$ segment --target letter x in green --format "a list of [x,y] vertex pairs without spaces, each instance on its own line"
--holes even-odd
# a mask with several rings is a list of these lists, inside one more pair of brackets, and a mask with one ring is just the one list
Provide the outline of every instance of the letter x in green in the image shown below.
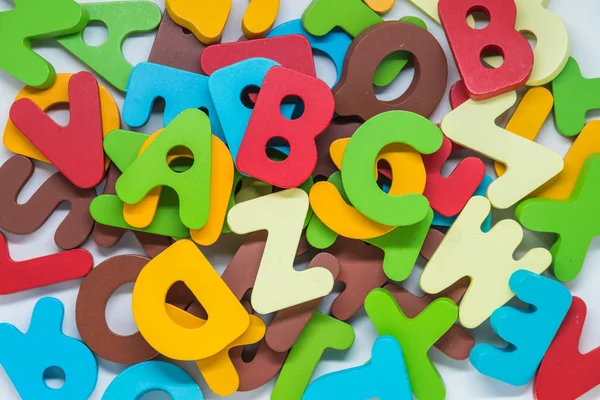
[[528,229],[540,232],[556,233],[559,237],[551,249],[553,260],[552,269],[557,279],[561,281],[571,281],[578,275],[582,267],[589,247],[594,237],[600,235],[600,153],[589,155],[582,168],[574,188],[568,199],[560,200],[532,198],[522,202],[516,209],[516,216],[520,223]]

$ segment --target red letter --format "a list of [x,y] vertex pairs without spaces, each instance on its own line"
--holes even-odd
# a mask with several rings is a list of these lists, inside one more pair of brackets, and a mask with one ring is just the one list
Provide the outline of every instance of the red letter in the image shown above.
[[574,296],[569,311],[539,367],[534,383],[534,395],[537,400],[555,400],[576,399],[600,384],[600,376],[598,372],[600,367],[600,347],[585,354],[579,353],[579,343],[586,316],[586,305],[582,299]]
[[23,134],[67,179],[76,186],[84,189],[96,187],[102,180],[104,175],[104,160],[102,122],[98,85],[94,76],[87,72],[79,72],[70,78],[68,87],[71,116],[69,124],[64,127],[55,122],[31,100],[26,98],[19,100],[12,105],[10,112],[10,118],[15,125]]
[[[518,32],[514,29],[516,17],[516,8],[514,0],[439,0],[439,12],[441,21],[460,74],[470,96],[473,100],[483,100],[512,91],[525,84],[531,73],[533,66],[533,52],[527,40]],[[488,26],[482,29],[471,28],[467,23],[466,17],[474,12],[483,12],[489,16],[490,22]],[[481,61],[482,55],[490,51],[503,55],[504,63],[496,69],[486,67]]]
[[[322,80],[282,67],[273,67],[267,74],[239,150],[236,164],[240,172],[249,175],[278,187],[287,188],[297,187],[309,178],[316,165],[317,153],[315,137],[324,131],[331,121],[334,109],[334,99],[329,87]],[[272,161],[266,154],[267,143],[274,138],[283,138],[290,144],[290,155],[283,161]],[[304,104],[304,113],[298,119],[290,120],[282,115],[280,109],[283,100],[290,96],[295,96],[301,99]]]
[[441,169],[450,156],[453,147],[451,142],[448,138],[444,137],[442,147],[436,152],[429,155],[421,155],[427,172],[426,186],[423,195],[429,200],[431,208],[444,216],[449,217],[454,216],[460,213],[484,178],[485,172],[485,167],[483,163],[479,158],[473,157],[468,157],[460,161],[451,174],[446,177],[442,176]]

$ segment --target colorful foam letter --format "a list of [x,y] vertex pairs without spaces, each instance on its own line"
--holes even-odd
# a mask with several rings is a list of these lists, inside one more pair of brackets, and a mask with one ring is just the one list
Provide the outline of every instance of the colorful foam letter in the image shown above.
[[555,280],[524,270],[514,271],[509,282],[511,289],[519,299],[531,304],[530,310],[526,312],[507,306],[495,310],[491,317],[491,326],[496,333],[510,344],[507,348],[501,349],[485,343],[476,345],[471,352],[470,360],[474,367],[481,373],[512,385],[521,386],[532,380],[538,367],[568,311],[571,304],[572,297],[567,288]]
[[[197,360],[213,356],[222,350],[245,332],[250,324],[249,315],[194,243],[189,240],[180,240],[146,264],[136,280],[132,297],[132,308],[135,321],[142,335],[150,345],[162,354],[173,359],[186,360]],[[208,313],[208,322],[201,327],[187,328],[176,323],[169,315],[165,306],[166,295],[171,286],[178,281],[183,281],[188,287]]]
[[[534,62],[531,74],[526,84],[530,86],[542,85],[551,81],[561,72],[568,60],[570,49],[570,42],[568,32],[564,23],[559,16],[546,9],[547,0],[538,0],[534,1],[524,0],[515,0],[517,11],[516,20],[514,24],[515,30],[522,33],[527,32],[533,34],[536,39],[536,45],[533,50]],[[439,24],[440,22],[438,11],[438,0],[408,0]],[[504,59],[499,56],[484,57],[485,62],[494,67],[502,65]],[[474,27],[475,23],[473,17],[468,15],[467,20],[469,26]]]
[[68,214],[56,229],[54,240],[57,246],[65,250],[73,249],[80,246],[87,240],[94,226],[94,222],[89,211],[90,204],[96,195],[95,189],[82,189],[78,188],[68,181],[61,173],[57,172],[47,179],[26,202],[19,202],[18,198],[23,188],[29,181],[34,171],[34,166],[30,159],[20,156],[12,156],[0,168],[0,213],[0,228],[15,234],[28,234],[40,229],[60,205],[64,202],[68,202],[70,206]]
[[[389,165],[389,169],[380,169],[375,166],[375,178],[379,178],[379,173],[388,178],[394,177],[390,184],[388,189],[383,191],[392,196],[400,196],[413,193],[422,194],[425,188],[426,182],[426,173],[421,154],[409,145],[402,143],[404,140],[400,142],[394,142],[380,149],[376,159],[377,164],[383,159]],[[336,140],[330,144],[330,157],[337,169],[341,170],[343,159],[350,137]],[[371,123],[369,131],[373,131],[373,127]],[[411,138],[410,142],[419,142]]]
[[77,249],[22,261],[14,261],[10,256],[7,242],[4,236],[0,232],[0,294],[3,295],[40,287],[70,280],[84,277],[92,270],[93,264],[93,259],[91,255],[87,250]]
[[398,226],[412,225],[424,219],[429,211],[428,202],[424,196],[418,193],[406,194],[402,196],[390,196],[381,190],[373,176],[373,171],[379,152],[386,146],[393,143],[403,143],[411,146],[421,153],[430,154],[438,150],[442,143],[442,135],[439,129],[427,119],[419,115],[403,111],[392,111],[375,116],[361,126],[351,138],[344,154],[342,165],[342,179],[344,188],[348,197],[352,203],[361,213],[377,222],[387,225]]
[[203,400],[204,398],[198,385],[192,377],[183,369],[175,365],[161,361],[148,361],[131,366],[115,377],[106,390],[102,397],[102,400],[126,400],[139,399],[146,393],[159,390],[166,393],[171,396],[173,400]]
[[404,360],[402,349],[397,340],[393,336],[379,336],[372,347],[372,359],[365,365],[327,374],[320,377],[310,384],[301,400],[319,400],[323,399],[340,400],[361,400],[369,398],[377,398],[381,400],[412,400],[413,397]]
[[573,191],[568,199],[563,200],[541,199],[534,198],[524,201],[517,207],[516,214],[518,220],[528,229],[540,232],[550,232],[558,234],[559,238],[552,247],[553,262],[552,266],[554,275],[561,281],[570,281],[578,275],[583,265],[589,247],[594,237],[600,234],[600,230],[597,229],[597,221],[600,221],[600,214],[596,209],[595,204],[600,195],[600,154],[591,154],[585,162]]
[[350,325],[317,311],[313,315],[292,348],[276,382],[271,396],[271,400],[301,400],[316,367],[326,349],[330,348],[340,351],[345,350],[351,347],[355,338],[354,330]]
[[554,111],[555,124],[557,129],[562,135],[569,136],[574,136],[580,133],[585,126],[586,118],[586,113],[591,110],[600,109],[600,97],[598,93],[600,89],[600,78],[584,78],[581,73],[579,66],[576,60],[571,57],[562,71],[552,82],[552,90],[555,98]]
[[[457,65],[458,70],[471,98],[477,100],[485,100],[515,90],[524,84],[529,79],[533,66],[534,58],[532,49],[525,37],[515,30],[515,22],[517,15],[517,10],[513,0],[503,0],[499,1],[487,0],[440,0],[438,5],[441,22]],[[486,29],[474,29],[468,24],[466,17],[473,10],[481,10],[489,16],[490,22]],[[503,64],[497,68],[491,69],[482,64],[481,59],[489,49],[503,55]]]
[[587,313],[587,307],[583,300],[574,296],[569,311],[542,361],[534,382],[534,393],[536,398],[542,400],[554,400],[577,399],[600,384],[600,376],[596,373],[600,364],[600,348],[596,348],[588,353],[582,354],[579,350],[579,344]]
[[413,393],[419,399],[444,400],[446,393],[443,382],[439,373],[426,352],[452,327],[457,317],[457,306],[452,300],[445,298],[438,299],[433,302],[415,318],[408,318],[402,310],[390,292],[384,289],[374,289],[367,297],[365,301],[365,310],[380,335],[389,335],[395,338],[402,347]]
[[[428,117],[437,107],[445,91],[447,80],[447,62],[445,54],[437,39],[429,32],[410,22],[398,21],[386,21],[367,28],[353,41],[345,58],[342,77],[333,89],[336,105],[335,112],[341,116],[357,116],[365,121],[376,115],[387,111],[398,110],[410,111]],[[390,101],[383,101],[378,98],[373,87],[373,78],[381,63],[400,50],[412,54],[415,66],[415,74],[411,86],[400,96]]]
[[330,293],[334,282],[332,274],[326,268],[316,267],[300,272],[293,269],[293,261],[302,231],[306,214],[309,208],[308,195],[301,189],[296,188],[282,191],[238,204],[229,211],[228,223],[232,231],[239,235],[266,229],[269,233],[251,298],[252,308],[261,314],[266,314],[322,297]]
[[[383,288],[389,291],[398,303],[398,304],[408,318],[414,318],[422,312],[428,306],[438,298],[446,297],[453,301],[458,302],[464,294],[468,280],[464,279],[438,295],[431,295],[417,296],[408,291],[398,284],[391,283],[384,286]],[[471,334],[457,323],[455,323],[438,340],[434,345],[439,350],[447,356],[455,360],[464,360],[468,358],[471,351],[474,346],[475,342]],[[427,259],[431,254],[425,254],[425,248],[421,255]],[[443,234],[437,231],[432,231],[442,235],[441,239],[427,239],[433,241],[443,239]],[[429,251],[434,251],[432,244]]]
[[69,124],[64,127],[57,123],[29,98],[22,98],[13,104],[10,111],[10,118],[14,124],[31,143],[54,164],[61,173],[75,185],[82,188],[91,188],[97,186],[103,178],[105,169],[104,154],[102,147],[103,133],[98,84],[94,76],[87,72],[81,72],[72,76],[69,81],[69,99],[71,115]]
[[541,145],[528,140],[499,127],[495,123],[496,118],[511,107],[516,101],[516,93],[512,92],[491,99],[477,102],[468,100],[445,116],[440,125],[444,134],[454,142],[472,149],[506,165],[507,169],[506,173],[496,180],[489,186],[487,194],[490,201],[494,207],[504,209],[510,207],[558,174],[563,168],[563,161],[557,153]]
[[448,159],[452,150],[452,142],[444,136],[442,145],[440,149],[434,153],[423,157],[423,161],[427,170],[427,182],[423,195],[428,199],[431,206],[435,211],[444,216],[449,217],[457,215],[464,207],[467,202],[477,189],[485,175],[485,167],[482,161],[475,157],[469,157],[460,161],[451,174],[446,177],[442,176],[441,171],[442,166]]
[[[161,235],[177,238],[185,238],[190,236],[190,230],[181,221],[179,217],[179,200],[176,192],[169,187],[163,187],[155,215],[150,224],[145,228],[134,227],[125,221],[124,216],[125,203],[115,195],[114,187],[119,176],[113,176],[109,173],[108,178],[115,182],[112,186],[112,190],[95,198],[91,203],[90,210],[93,218],[98,222],[108,226]],[[105,151],[116,167],[122,171],[128,169],[137,158],[142,148],[149,138],[146,134],[122,130],[115,130],[108,135],[104,142]]]
[[126,91],[127,83],[133,67],[124,57],[122,51],[122,45],[126,38],[135,33],[152,31],[159,25],[161,18],[160,8],[154,3],[146,1],[114,1],[106,2],[81,4],[83,8],[89,17],[89,22],[102,22],[108,30],[108,37],[105,42],[97,46],[93,46],[86,44],[83,38],[83,31],[70,35],[57,38],[58,43],[64,47],[120,91]]
[[145,125],[149,120],[154,102],[160,97],[166,102],[163,116],[163,123],[165,127],[183,111],[190,108],[204,109],[210,120],[212,133],[225,142],[220,122],[208,89],[208,77],[203,75],[152,63],[147,62],[138,64],[134,67],[127,85],[127,91],[123,108],[123,120],[128,126],[137,127]]
[[514,220],[506,219],[499,222],[487,233],[481,232],[481,226],[491,210],[490,202],[484,197],[476,196],[471,199],[448,231],[445,237],[427,264],[420,280],[422,289],[427,293],[436,294],[449,287],[460,279],[466,276],[471,277],[471,284],[460,304],[460,323],[467,328],[475,328],[485,321],[495,309],[503,305],[515,295],[509,288],[509,280],[514,271],[524,269],[537,273],[543,272],[550,264],[552,258],[549,251],[543,248],[534,248],[516,262],[512,255],[524,236],[520,225]]
[[[69,84],[71,77],[75,74],[59,73],[51,87],[41,91],[29,86],[24,87],[15,98],[15,102],[23,98],[28,98],[36,104],[43,110],[46,111],[52,107],[69,102]],[[9,118],[6,124],[3,139],[4,146],[14,153],[19,154],[37,160],[48,163],[49,161],[19,130]],[[112,131],[120,128],[120,119],[119,110],[110,92],[103,86],[99,84],[99,93],[103,135],[106,136]],[[110,160],[105,157],[105,168]]]
[[[156,212],[156,208],[162,192],[162,186],[158,186],[153,189],[137,204],[124,204],[123,209],[123,217],[127,223],[137,228],[145,228],[151,224]],[[167,157],[167,163],[170,165],[177,160],[184,159],[193,160],[191,153],[186,149],[178,149],[171,151]],[[148,137],[140,149],[138,156],[150,145],[163,130],[161,129]],[[211,153],[211,163],[213,160],[213,156]],[[177,169],[174,165],[173,170]]]
[[53,66],[31,49],[31,40],[49,38],[81,31],[85,26],[88,19],[87,14],[80,4],[72,0],[59,0],[51,2],[43,0],[17,0],[14,9],[0,13],[0,22],[2,42],[0,46],[0,52],[4,55],[0,61],[0,68],[30,86],[43,90],[53,84],[56,75]]
[[[164,130],[132,164],[124,172],[117,182],[116,187],[117,196],[126,203],[133,204],[139,203],[152,189],[158,186],[167,186],[176,191],[179,198],[181,220],[184,225],[192,229],[200,229],[205,225],[208,219],[210,204],[211,129],[208,116],[200,110],[194,109],[189,109],[184,111],[167,126]],[[193,154],[194,164],[186,171],[179,173],[172,170],[167,163],[167,156],[172,149],[179,146],[185,147]]]
[[[58,299],[50,297],[42,297],[35,305],[29,327],[25,334],[21,333],[15,326],[7,323],[0,324],[0,363],[22,399],[45,399],[50,400],[73,399],[87,399],[92,393],[96,385],[98,368],[94,355],[83,343],[76,339],[65,335],[62,331],[64,312],[64,306]],[[58,367],[64,372],[65,378],[63,386],[58,389],[50,388],[44,381],[44,372],[51,367]]]
[[[310,178],[317,161],[317,151],[314,138],[325,130],[333,117],[334,99],[328,86],[322,80],[282,67],[273,67],[266,74],[261,91],[249,121],[236,158],[236,164],[240,172],[282,188],[290,188],[297,187]],[[273,161],[266,155],[267,143],[273,138],[283,138],[289,144],[290,152],[285,161]],[[298,119],[291,120],[282,115],[280,108],[285,97],[298,97],[304,105],[304,112]]]

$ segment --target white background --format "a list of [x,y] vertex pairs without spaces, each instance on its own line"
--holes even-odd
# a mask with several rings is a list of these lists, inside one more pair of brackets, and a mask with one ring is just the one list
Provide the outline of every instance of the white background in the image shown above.
[[[578,61],[585,77],[600,77],[600,51],[598,47],[600,4],[597,0],[549,0],[548,8],[562,17],[568,28],[572,43],[572,54]],[[475,371],[468,361],[454,361],[432,348],[430,355],[440,371],[447,389],[447,399],[456,400],[479,399],[532,399],[532,385],[516,388],[481,375]],[[59,297],[65,307],[64,333],[79,338],[74,319],[75,302],[80,281],[78,280],[6,296],[0,298],[0,322],[10,322],[22,331],[27,329],[33,307],[41,296]],[[589,251],[583,271],[575,281],[567,285],[574,294],[584,299],[588,306],[588,314],[580,348],[583,353],[600,345],[600,296],[597,289],[600,278],[600,271],[596,266],[600,257],[600,243],[595,241]],[[372,344],[376,337],[376,332],[363,311],[350,321],[356,332],[356,341],[348,352],[327,351],[313,377],[332,371],[359,365],[368,361]],[[14,259],[21,260],[53,253],[59,250],[53,242],[54,232],[66,213],[66,206],[62,206],[41,229],[30,235],[21,236],[4,233],[8,237],[10,252]],[[108,303],[106,314],[109,325],[117,334],[130,334],[137,331],[130,310],[132,284],[119,288]],[[385,19],[395,20],[407,15],[419,16],[426,21],[428,27],[445,49],[449,64],[449,86],[459,78],[441,28],[405,0],[399,0]],[[54,65],[57,72],[76,72],[89,69],[51,40],[34,43],[34,48]],[[203,250],[220,274],[243,239],[232,234],[224,235],[215,246]],[[127,234],[113,249],[99,249],[90,238],[84,246],[93,254],[96,265],[106,258],[119,254],[141,253],[141,249],[131,234]],[[14,98],[24,85],[0,70],[0,125],[4,125]],[[147,60],[155,33],[134,36],[124,42],[124,54],[133,65]],[[241,34],[241,18],[249,0],[233,0],[233,7],[224,35],[224,41],[235,41]],[[550,117],[537,140],[564,155],[570,146],[570,140],[559,136]],[[98,359],[99,367],[98,383],[92,397],[98,400],[114,376],[127,367]],[[27,201],[45,179],[55,172],[54,167],[36,162],[36,171],[17,199],[21,202]],[[310,0],[283,0],[276,24],[300,17]],[[392,99],[401,94],[410,82],[412,71],[408,68],[394,83],[380,94],[382,99]],[[331,84],[335,77],[333,64],[324,57],[317,56],[316,63],[319,76]],[[553,241],[552,235],[527,234],[525,242],[518,252],[540,245],[548,247]],[[230,399],[268,399],[273,387],[273,381],[254,392],[233,394]],[[7,400],[20,398],[0,366],[0,398]],[[179,363],[198,380],[206,399],[219,398],[209,390],[194,363]],[[106,30],[100,27],[86,28],[84,36],[88,43],[98,45],[106,36]],[[474,332],[476,340],[500,343],[485,323]],[[141,130],[150,134],[161,127],[162,116],[155,111],[149,124]],[[419,259],[419,265],[405,286],[415,293],[420,294],[416,284],[424,261]],[[447,93],[431,119],[437,123],[449,110]],[[68,122],[68,110],[51,111],[51,116],[64,125]],[[100,83],[108,87],[122,110],[123,95],[100,79]],[[5,147],[0,146],[0,164],[13,155]],[[495,220],[513,217],[513,210],[493,214]],[[0,0],[0,12],[13,8],[11,0]],[[166,394],[151,393],[143,399],[168,399]],[[600,398],[600,388],[586,394],[585,399]],[[326,312],[335,294],[331,294],[323,303],[321,309]],[[587,118],[600,118],[600,112],[591,112]],[[155,0],[163,10],[165,1]],[[490,161],[486,161],[489,172],[493,174]],[[449,173],[453,164],[446,167]]]

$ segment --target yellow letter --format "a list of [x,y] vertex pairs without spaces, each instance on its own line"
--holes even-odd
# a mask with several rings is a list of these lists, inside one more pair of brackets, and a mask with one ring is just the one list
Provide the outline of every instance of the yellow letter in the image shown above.
[[[218,353],[244,333],[251,322],[247,312],[193,242],[189,240],[180,240],[161,253],[144,267],[137,279],[133,290],[132,303],[133,317],[142,335],[151,346],[165,356],[179,360],[196,360],[210,357]],[[197,298],[208,314],[208,321],[204,326],[192,329],[179,325],[169,315],[165,306],[166,295],[171,286],[178,281],[183,281]]]

